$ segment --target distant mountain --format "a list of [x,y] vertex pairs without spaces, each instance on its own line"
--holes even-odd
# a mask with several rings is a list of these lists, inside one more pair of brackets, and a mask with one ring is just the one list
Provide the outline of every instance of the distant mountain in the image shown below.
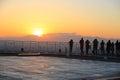
[[[99,41],[104,40],[106,43],[108,40],[108,39],[97,37],[84,36],[78,35],[74,33],[52,33],[50,34],[46,34],[41,37],[36,36],[32,35],[28,35],[23,37],[8,37],[0,38],[2,40],[13,40],[26,41],[47,41],[54,42],[52,41],[59,42],[67,42],[71,39],[75,40],[73,41],[75,42],[79,42],[79,41],[83,36],[84,40],[88,40],[87,39],[91,41],[93,41],[96,37]],[[114,42],[118,39],[109,39]]]
[[[52,34],[47,34],[43,36],[45,37],[41,37],[40,40],[43,41],[52,41],[63,42],[67,42],[71,39],[73,39],[75,43],[76,42],[80,42],[78,41],[82,38],[84,38],[84,40],[88,40],[87,39],[91,41],[91,42],[96,38],[98,39],[98,41],[104,40],[106,43],[108,40],[109,39],[98,37],[97,37],[84,36],[78,35],[74,33],[50,33]],[[110,39],[111,41],[116,42],[117,39]],[[119,38],[119,40],[120,40],[120,39]]]

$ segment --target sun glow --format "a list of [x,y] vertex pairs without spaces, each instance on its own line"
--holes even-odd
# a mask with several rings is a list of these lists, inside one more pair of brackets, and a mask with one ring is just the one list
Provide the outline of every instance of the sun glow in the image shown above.
[[43,31],[38,29],[33,31],[33,35],[40,36],[44,35],[43,34]]

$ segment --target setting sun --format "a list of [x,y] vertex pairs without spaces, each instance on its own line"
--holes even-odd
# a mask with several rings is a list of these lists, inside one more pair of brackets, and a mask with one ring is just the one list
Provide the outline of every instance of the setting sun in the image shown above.
[[42,36],[43,34],[44,33],[40,30],[37,30],[33,31],[33,34],[37,36]]

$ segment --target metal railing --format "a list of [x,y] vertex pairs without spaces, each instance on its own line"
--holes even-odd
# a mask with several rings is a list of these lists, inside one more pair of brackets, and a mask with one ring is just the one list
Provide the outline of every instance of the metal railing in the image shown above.
[[[35,41],[21,41],[7,40],[0,40],[0,53],[19,53],[21,52],[21,48],[23,48],[25,53],[30,52],[38,52],[50,54],[60,54],[58,53],[62,54],[65,54],[69,52],[69,43],[67,42],[49,42]],[[71,53],[76,54],[80,54],[80,46],[78,42],[75,42],[73,45],[73,52]],[[89,54],[92,54],[92,44],[90,44],[91,48],[89,50]],[[101,54],[100,51],[99,46],[98,49],[98,53]],[[85,53],[85,49],[84,47],[84,51]]]

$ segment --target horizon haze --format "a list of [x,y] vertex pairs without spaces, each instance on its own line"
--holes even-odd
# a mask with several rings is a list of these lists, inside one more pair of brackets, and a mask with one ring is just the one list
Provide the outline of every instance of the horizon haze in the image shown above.
[[19,37],[0,37],[0,40],[8,40],[23,41],[42,41],[57,42],[67,42],[71,39],[73,39],[74,42],[80,42],[78,41],[82,38],[85,40],[90,40],[91,43],[95,38],[99,40],[97,41],[101,42],[101,40],[104,40],[106,42],[109,40],[113,41],[111,42],[116,42],[118,39],[120,42],[120,39],[115,38],[117,39],[111,38],[104,38],[97,36],[91,36],[93,37],[89,36],[85,36],[79,35],[75,33],[52,33],[48,34],[44,34],[43,36],[32,35],[28,35]]

